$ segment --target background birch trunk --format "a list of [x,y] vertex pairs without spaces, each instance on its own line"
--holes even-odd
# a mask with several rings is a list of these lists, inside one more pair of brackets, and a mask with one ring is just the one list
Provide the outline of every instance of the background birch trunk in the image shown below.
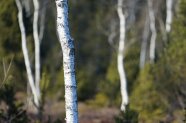
[[167,13],[166,18],[166,31],[168,34],[171,30],[172,16],[172,10],[173,4],[173,0],[166,0],[166,15]]
[[26,12],[26,16],[30,16],[31,14],[31,9],[30,0],[23,0],[22,3],[24,5],[22,5]]
[[65,89],[65,96],[66,118],[66,122],[69,123],[78,123],[78,115],[77,96],[77,88],[75,74],[75,53],[74,44],[73,40],[70,35],[68,23],[68,0],[56,0],[57,14],[57,29],[60,42],[62,47],[63,55],[63,65],[64,71]]
[[150,18],[146,17],[145,26],[143,34],[141,46],[140,57],[140,67],[141,69],[144,68],[146,57],[147,47],[147,43],[150,29],[149,31],[149,19]]
[[148,6],[149,14],[150,24],[150,28],[152,35],[151,33],[150,46],[150,54],[149,52],[150,56],[150,62],[153,63],[155,59],[155,47],[156,43],[155,45],[156,41],[156,36],[157,36],[155,24],[155,16],[153,8],[153,0],[148,0]]
[[120,79],[121,93],[122,98],[121,109],[123,111],[125,111],[125,108],[128,103],[127,84],[127,81],[125,73],[123,59],[124,61],[124,56],[125,40],[126,27],[125,22],[126,24],[125,19],[125,14],[124,14],[122,6],[123,6],[123,0],[118,0],[118,5],[117,10],[120,22],[120,29],[119,44],[118,48],[117,65]]
[[40,83],[39,85],[40,81],[40,43],[38,31],[38,26],[39,10],[39,1],[37,0],[33,0],[34,8],[34,13],[33,28],[33,32],[35,47],[35,87],[36,87],[39,100],[40,100]]
[[40,24],[39,31],[39,40],[41,45],[41,43],[44,35],[45,27],[45,20],[47,5],[45,4],[49,1],[47,0],[42,0],[42,2],[40,3],[42,3],[40,12],[39,16],[40,14],[40,21],[39,26]]
[[23,54],[26,68],[28,79],[29,85],[30,83],[31,90],[33,94],[34,98],[34,102],[36,106],[39,106],[39,99],[36,88],[35,89],[34,81],[31,69],[30,64],[28,53],[26,42],[26,33],[23,21],[23,15],[22,6],[19,0],[15,0],[16,2],[17,7],[19,12],[18,15],[19,26],[20,28],[21,33],[22,47]]

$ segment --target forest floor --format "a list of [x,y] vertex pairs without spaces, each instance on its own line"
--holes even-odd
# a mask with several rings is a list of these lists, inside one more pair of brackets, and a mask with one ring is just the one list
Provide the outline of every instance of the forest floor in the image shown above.
[[[79,123],[115,123],[115,115],[116,117],[119,113],[119,109],[115,107],[104,107],[93,105],[83,102],[79,102],[78,105],[79,119]],[[63,101],[57,101],[56,97],[55,99],[46,99],[44,106],[42,121],[42,123],[53,123],[58,119],[64,123],[65,123],[64,118],[65,120],[65,102]],[[27,102],[26,105],[27,105],[25,108],[27,111],[29,117],[31,117],[28,119],[31,119],[32,123],[35,123],[37,118],[35,114],[36,114],[34,109],[32,105],[30,105],[32,104]],[[25,94],[21,93],[16,93],[16,99],[25,102],[26,97]],[[56,123],[60,123],[62,122],[58,122]]]
[[119,111],[115,108],[107,107],[99,108],[101,107],[97,108],[91,107],[84,104],[79,104],[79,109],[84,109],[84,111],[79,110],[81,111],[79,111],[80,123],[114,123],[114,117],[119,114]]
[[[81,101],[78,105],[79,115],[79,123],[115,123],[114,119],[116,115],[120,114],[119,113],[119,110],[117,108],[111,107],[100,107],[92,106],[82,102]],[[60,102],[56,102],[48,101],[50,102],[46,102],[44,110],[44,118],[43,122],[47,122],[50,115],[50,118],[52,122],[56,120],[56,119],[60,119],[61,120],[65,119],[65,111],[64,102],[58,101]],[[29,112],[31,119],[35,119],[34,115],[30,115],[34,112],[31,108],[29,111]]]

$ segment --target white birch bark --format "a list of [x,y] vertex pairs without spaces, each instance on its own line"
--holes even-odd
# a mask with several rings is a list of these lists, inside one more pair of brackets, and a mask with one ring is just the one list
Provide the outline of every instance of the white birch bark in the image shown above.
[[150,54],[149,52],[150,56],[150,61],[153,62],[154,62],[155,56],[155,47],[156,43],[155,45],[157,33],[156,32],[155,21],[155,17],[153,7],[153,0],[148,0],[148,7],[149,13],[150,25],[150,29],[152,33],[150,41]]
[[126,27],[125,23],[126,19],[125,21],[125,15],[122,8],[123,4],[123,0],[118,0],[118,5],[117,10],[120,22],[120,29],[119,44],[118,51],[117,62],[119,75],[120,79],[121,93],[122,98],[121,109],[123,111],[125,111],[125,108],[128,103],[127,85],[127,81],[124,68],[124,64],[123,59],[124,61],[124,56],[125,40]]
[[65,96],[66,118],[66,122],[69,123],[78,123],[78,115],[77,96],[77,88],[75,74],[75,52],[73,39],[71,38],[68,23],[68,0],[56,0],[57,14],[57,29],[60,42],[62,47],[63,55],[63,65],[64,71],[65,89]]
[[34,81],[31,69],[30,64],[28,53],[26,42],[26,34],[24,25],[23,20],[23,15],[22,6],[19,0],[15,0],[16,2],[17,7],[19,12],[18,15],[18,19],[21,33],[22,47],[23,54],[26,68],[28,79],[29,85],[30,83],[31,90],[33,94],[34,98],[34,102],[36,106],[39,106],[39,99],[37,93],[37,91],[34,84]]
[[140,67],[141,69],[144,68],[146,58],[147,46],[147,42],[149,34],[149,20],[150,19],[146,18],[144,31],[143,34],[141,46],[140,57]]
[[166,0],[166,15],[167,13],[166,18],[166,31],[168,34],[171,30],[172,16],[172,12],[173,0]]
[[33,27],[33,34],[35,46],[35,84],[37,91],[37,93],[40,100],[40,83],[39,85],[40,81],[40,43],[38,31],[38,26],[39,10],[39,1],[37,0],[33,0],[34,8],[34,12]]

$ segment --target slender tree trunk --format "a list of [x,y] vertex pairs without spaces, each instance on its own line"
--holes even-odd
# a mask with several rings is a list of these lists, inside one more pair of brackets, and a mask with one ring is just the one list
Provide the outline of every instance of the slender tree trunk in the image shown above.
[[74,42],[70,35],[70,33],[68,23],[68,0],[56,0],[57,14],[57,29],[60,42],[62,47],[63,55],[63,62],[64,74],[65,86],[65,90],[66,114],[66,122],[69,123],[78,123],[78,114],[77,95],[77,88],[75,74],[75,55]]
[[166,43],[167,41],[167,37],[168,39],[167,35],[167,31],[166,30],[164,20],[163,22],[162,18],[159,18],[158,20],[160,29],[162,36],[163,41]]
[[144,68],[146,58],[147,46],[147,42],[149,34],[149,18],[147,17],[145,22],[145,26],[143,34],[141,46],[140,59],[140,68]]
[[23,3],[23,7],[24,7],[26,12],[26,16],[30,16],[31,13],[30,0],[24,0],[22,1]]
[[45,27],[45,11],[46,13],[45,9],[43,10],[42,10],[40,24],[40,31],[39,29],[40,33],[39,31],[39,36],[40,44],[43,38]]
[[38,25],[39,9],[39,1],[37,0],[33,0],[34,6],[34,12],[33,27],[33,32],[35,47],[35,84],[37,91],[37,93],[40,101],[40,83],[39,85],[40,81],[40,43],[38,31]]
[[110,33],[107,33],[105,30],[105,35],[108,36],[108,42],[113,49],[116,50],[117,49],[114,45],[114,38],[115,38],[117,33],[116,30],[117,27],[116,26],[117,23],[114,19],[110,24]]
[[173,0],[166,0],[166,15],[167,13],[166,20],[166,31],[168,34],[171,30],[172,16],[172,12]]
[[45,19],[47,6],[45,4],[49,1],[47,0],[42,0],[42,7],[41,5],[42,8],[40,14],[41,18],[40,16],[40,23],[39,34],[39,38],[41,44],[41,40],[42,41],[45,29]]
[[148,0],[148,7],[149,13],[150,25],[150,29],[152,33],[150,43],[150,62],[153,63],[155,58],[155,47],[156,43],[155,45],[157,33],[156,32],[155,21],[155,17],[153,7],[153,0]]
[[18,19],[21,33],[22,47],[23,54],[26,68],[28,79],[29,85],[30,83],[31,90],[33,94],[34,98],[34,102],[37,107],[39,104],[39,99],[36,88],[35,89],[34,81],[31,69],[30,64],[28,53],[26,42],[26,34],[24,25],[23,20],[23,15],[22,6],[19,0],[15,0],[16,2],[17,7],[19,12],[18,15]]
[[127,85],[127,81],[125,73],[123,59],[124,61],[124,56],[125,40],[126,27],[125,22],[125,15],[122,8],[123,4],[123,0],[118,0],[118,5],[117,10],[120,22],[120,34],[119,41],[118,54],[117,58],[118,70],[120,79],[121,89],[122,102],[121,106],[121,110],[124,111],[125,111],[125,108],[128,103]]

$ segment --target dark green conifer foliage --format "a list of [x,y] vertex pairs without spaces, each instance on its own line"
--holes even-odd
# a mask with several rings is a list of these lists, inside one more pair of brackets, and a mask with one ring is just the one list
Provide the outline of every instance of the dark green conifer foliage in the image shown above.
[[29,123],[29,120],[26,113],[25,109],[23,109],[23,104],[18,102],[17,101],[15,98],[15,92],[13,86],[5,84],[0,90],[0,103],[1,105],[3,101],[4,102],[7,108],[6,109],[2,109],[2,106],[0,109],[0,122],[5,123]]
[[161,122],[159,121],[170,122],[178,122],[182,120],[180,117],[184,117],[184,113],[183,113],[186,102],[186,92],[185,94],[186,82],[185,84],[186,78],[185,76],[186,72],[186,59],[185,55],[186,51],[186,26],[185,22],[186,18],[186,0],[180,0],[178,13],[174,20],[171,33],[169,35],[169,42],[166,46],[163,53],[162,51],[158,59],[154,65],[147,65],[143,71],[141,71],[136,82],[135,83],[131,97],[131,108],[135,110],[139,113],[139,121],[142,121],[150,123],[156,121]]

